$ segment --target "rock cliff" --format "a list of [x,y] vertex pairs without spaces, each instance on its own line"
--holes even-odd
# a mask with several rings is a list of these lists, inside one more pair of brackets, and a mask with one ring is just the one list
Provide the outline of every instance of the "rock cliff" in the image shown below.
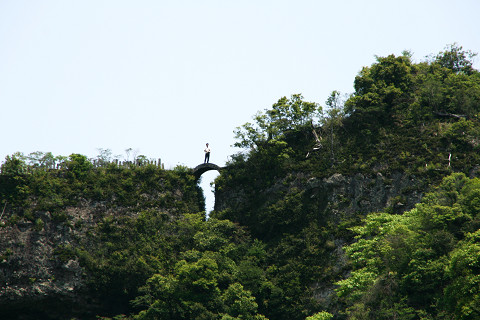
[[0,230],[0,252],[4,252],[1,262],[0,281],[2,285],[0,293],[0,308],[7,318],[15,318],[17,314],[22,314],[22,318],[50,319],[59,316],[72,315],[93,316],[98,302],[90,301],[81,293],[86,290],[85,275],[85,270],[80,264],[72,250],[82,245],[100,218],[113,213],[107,210],[98,204],[86,203],[80,206],[66,208],[63,212],[61,218],[45,211],[33,212],[35,222],[23,220],[15,224],[4,225]]
[[[349,221],[357,221],[370,212],[388,211],[394,213],[400,213],[413,208],[421,199],[427,188],[424,179],[397,171],[387,176],[380,173],[368,175],[358,173],[351,176],[336,173],[328,177],[320,178],[304,173],[293,173],[278,179],[271,185],[264,189],[250,188],[244,184],[221,184],[216,187],[215,215],[230,219],[248,227],[256,237],[263,239],[273,247],[272,252],[278,251],[290,237],[298,238],[301,244],[300,248],[307,246],[309,241],[318,241],[308,239],[308,230],[317,229],[329,230],[322,245],[324,252],[314,259],[322,275],[314,275],[315,280],[309,283],[314,299],[325,309],[334,310],[337,298],[334,289],[333,281],[325,280],[339,278],[349,272],[343,246],[353,240],[348,231]],[[306,259],[312,254],[299,252],[295,254],[298,259]],[[253,202],[257,205],[255,209],[247,204]],[[314,238],[320,239],[321,235],[315,235]],[[285,215],[281,216],[285,210]]]
[[[114,250],[114,246],[130,245],[135,246],[135,234],[126,234],[133,229],[140,216],[150,223],[146,216],[162,221],[173,220],[183,212],[201,212],[204,205],[202,193],[192,175],[183,171],[167,171],[153,168],[115,169],[109,170],[89,170],[81,179],[68,177],[68,172],[56,171],[45,173],[20,174],[18,180],[9,176],[0,178],[0,195],[2,200],[9,199],[0,225],[0,319],[95,319],[98,314],[115,315],[128,310],[130,297],[121,290],[112,289],[109,296],[104,295],[112,281],[108,273],[102,273],[108,264],[106,260]],[[149,271],[147,263],[141,276],[132,272],[132,277],[137,277],[139,282],[143,282]],[[126,257],[133,256],[136,252],[126,252]],[[17,190],[25,190],[21,194]]]

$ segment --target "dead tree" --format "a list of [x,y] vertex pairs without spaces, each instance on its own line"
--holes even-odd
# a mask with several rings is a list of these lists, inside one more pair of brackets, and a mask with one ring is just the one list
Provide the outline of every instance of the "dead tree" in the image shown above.
[[311,121],[312,131],[316,142],[312,150],[307,153],[306,158],[308,158],[311,153],[318,151],[323,147],[322,142],[321,144],[322,137],[318,135],[314,127],[312,122]]

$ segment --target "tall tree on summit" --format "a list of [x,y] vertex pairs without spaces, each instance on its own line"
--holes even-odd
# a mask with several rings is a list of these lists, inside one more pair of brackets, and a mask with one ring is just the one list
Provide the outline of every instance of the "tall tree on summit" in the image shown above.
[[408,55],[396,56],[392,54],[386,57],[377,57],[377,62],[370,67],[364,67],[355,79],[354,83],[355,93],[345,102],[345,111],[349,116],[349,123],[354,127],[358,129],[363,136],[370,137],[377,131],[379,127],[393,123],[393,114],[399,109],[405,108],[412,100],[414,78],[417,68],[412,63]]
[[445,50],[436,55],[433,62],[437,63],[443,67],[451,70],[455,73],[463,73],[469,75],[475,73],[475,69],[473,69],[473,65],[472,60],[477,54],[469,50],[463,50],[463,47],[458,45],[455,43],[446,47]]
[[274,104],[271,109],[267,109],[263,112],[258,113],[254,116],[255,124],[247,123],[235,129],[235,137],[237,141],[234,146],[242,148],[255,148],[271,140],[277,140],[281,138],[286,131],[301,127],[310,124],[311,120],[317,122],[321,113],[321,107],[316,103],[304,101],[302,94],[294,94],[290,98],[283,97]]

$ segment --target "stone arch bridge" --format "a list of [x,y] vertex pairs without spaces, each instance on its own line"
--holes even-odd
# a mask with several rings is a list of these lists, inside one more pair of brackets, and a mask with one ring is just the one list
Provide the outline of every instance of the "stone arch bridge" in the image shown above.
[[206,172],[211,170],[215,170],[220,172],[223,168],[218,166],[218,165],[211,163],[204,163],[197,166],[193,169],[193,173],[196,179],[199,179],[202,174]]

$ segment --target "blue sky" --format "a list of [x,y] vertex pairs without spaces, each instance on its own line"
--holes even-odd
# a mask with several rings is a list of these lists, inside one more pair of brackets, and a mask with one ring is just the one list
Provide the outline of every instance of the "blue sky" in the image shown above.
[[[323,104],[332,90],[351,93],[354,78],[363,66],[372,65],[376,56],[400,55],[403,50],[411,50],[415,61],[423,61],[426,55],[439,53],[449,44],[456,43],[471,51],[480,52],[480,1],[472,0],[445,1],[441,0],[371,1],[308,1],[304,0],[286,1],[238,1],[84,0],[80,1],[66,0],[0,0],[0,113],[2,137],[0,158],[18,151],[28,154],[35,151],[52,152],[55,156],[79,153],[95,158],[99,148],[111,149],[114,154],[123,154],[128,147],[150,158],[161,158],[169,169],[179,164],[193,167],[202,162],[205,143],[209,142],[212,149],[211,161],[222,166],[236,150],[230,146],[234,143],[233,130],[251,119],[256,112],[268,108],[283,96],[300,93],[308,100]],[[478,58],[474,67],[479,68]]]

